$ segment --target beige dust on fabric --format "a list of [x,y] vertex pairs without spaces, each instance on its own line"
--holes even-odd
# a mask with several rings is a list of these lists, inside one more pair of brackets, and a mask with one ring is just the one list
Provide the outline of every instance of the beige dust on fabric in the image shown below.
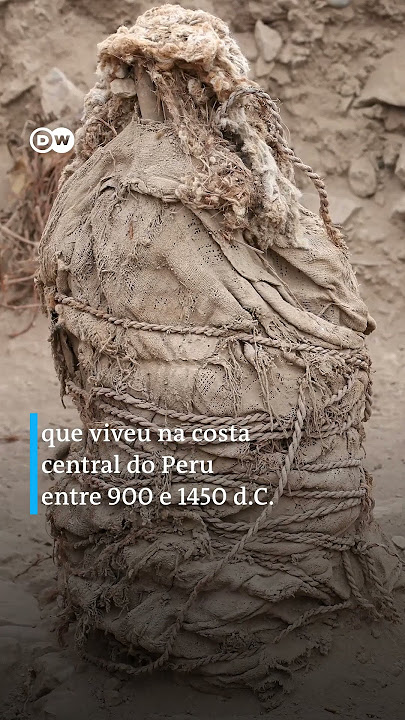
[[[315,653],[327,653],[334,633],[327,618],[353,611],[363,617],[396,619],[391,592],[400,578],[400,562],[372,518],[371,478],[364,469],[363,426],[371,411],[370,361],[363,337],[375,327],[359,294],[343,241],[331,222],[322,180],[298,160],[285,142],[276,105],[247,77],[248,65],[223,22],[206,13],[166,5],[141,15],[132,29],[123,28],[99,45],[99,80],[86,99],[83,125],[77,135],[77,156],[66,173],[42,239],[38,282],[51,324],[52,345],[63,394],[69,393],[78,406],[84,427],[152,427],[152,442],[96,444],[89,436],[77,456],[159,459],[162,454],[213,461],[214,475],[102,476],[59,476],[55,488],[152,487],[155,493],[171,489],[172,505],[139,507],[53,507],[48,511],[58,555],[60,586],[66,604],[60,627],[75,622],[77,644],[83,656],[111,670],[120,669],[134,675],[165,667],[199,675],[201,684],[250,687],[269,703],[289,686],[292,671],[305,666]],[[191,444],[193,428],[232,426],[249,427],[251,442]],[[222,506],[177,506],[178,490],[182,487],[225,487],[228,499]],[[320,218],[301,207],[294,179],[295,165],[309,174],[320,192]],[[236,507],[232,494],[246,484],[251,499],[256,488],[266,486],[273,505]],[[155,437],[159,427],[183,427],[187,442],[162,447]]]

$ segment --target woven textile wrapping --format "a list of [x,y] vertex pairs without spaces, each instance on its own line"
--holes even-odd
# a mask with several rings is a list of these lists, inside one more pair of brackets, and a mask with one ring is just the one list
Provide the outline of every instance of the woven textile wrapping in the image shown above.
[[[363,424],[371,412],[370,363],[363,337],[375,327],[361,299],[343,240],[330,221],[324,184],[287,146],[275,103],[247,78],[248,66],[223,22],[203,12],[167,5],[145,13],[131,29],[123,28],[99,45],[99,81],[86,99],[83,125],[77,136],[77,156],[67,171],[42,239],[38,283],[51,323],[51,340],[63,392],[72,395],[85,428],[151,428],[151,441],[95,443],[88,432],[82,447],[73,444],[70,458],[108,459],[119,453],[123,466],[135,455],[158,462],[162,455],[212,461],[213,474],[170,474],[56,475],[55,489],[98,489],[103,495],[101,506],[52,506],[48,514],[56,541],[65,623],[75,622],[77,643],[83,655],[110,669],[123,669],[134,675],[164,667],[198,675],[208,683],[251,687],[266,699],[285,686],[292,670],[304,666],[314,651],[327,652],[330,640],[330,617],[351,609],[372,618],[397,617],[391,595],[401,573],[398,558],[372,518],[371,479],[363,467]],[[109,506],[104,494],[110,486],[171,490],[171,505]],[[232,425],[249,429],[250,442],[191,442],[194,428],[228,428]],[[301,207],[294,179],[294,165],[309,175],[320,193],[320,218]],[[226,488],[227,499],[223,505],[178,505],[180,488]],[[186,442],[156,442],[161,427],[183,429]],[[268,504],[249,503],[258,487],[268,487]],[[246,505],[235,505],[233,495],[245,484],[248,492]]]

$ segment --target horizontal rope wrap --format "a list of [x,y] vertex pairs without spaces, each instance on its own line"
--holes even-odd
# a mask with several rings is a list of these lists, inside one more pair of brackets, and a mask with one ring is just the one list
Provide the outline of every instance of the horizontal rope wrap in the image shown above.
[[[252,523],[236,522],[229,523],[211,516],[200,507],[198,511],[198,520],[206,529],[211,547],[220,557],[212,561],[210,570],[197,582],[169,630],[165,634],[165,649],[157,658],[140,667],[122,666],[132,676],[173,665],[186,671],[211,663],[211,659],[201,658],[191,663],[174,663],[170,660],[178,633],[185,624],[188,611],[197,598],[228,564],[240,561],[242,557],[254,556],[268,569],[278,570],[300,577],[302,590],[312,588],[319,598],[327,597],[319,579],[307,576],[292,565],[273,561],[279,543],[320,548],[339,553],[346,558],[343,564],[351,593],[350,600],[325,605],[304,614],[278,634],[273,642],[278,642],[289,632],[326,613],[359,605],[375,616],[379,615],[375,605],[363,596],[356,582],[345,553],[360,553],[366,574],[373,578],[376,574],[367,544],[354,537],[337,537],[301,530],[289,533],[292,524],[303,525],[323,517],[368,505],[368,483],[362,483],[358,489],[339,491],[313,489],[291,490],[289,495],[293,499],[322,503],[317,507],[288,515],[274,516],[275,509],[284,493],[292,470],[314,473],[362,467],[362,459],[348,457],[328,462],[299,463],[297,455],[303,436],[324,438],[345,433],[359,422],[359,417],[367,418],[371,402],[369,389],[365,399],[353,401],[344,423],[331,420],[322,423],[317,436],[308,432],[305,425],[307,409],[304,381],[300,381],[297,406],[293,415],[288,421],[276,420],[267,411],[234,416],[209,416],[191,412],[179,412],[108,387],[94,387],[88,392],[68,381],[65,389],[89,412],[93,404],[118,427],[135,426],[146,427],[157,434],[163,426],[147,420],[142,413],[148,412],[181,425],[186,435],[198,427],[220,428],[231,424],[249,428],[251,440],[288,440],[288,446],[281,465],[273,470],[275,477],[272,500]],[[358,370],[369,370],[369,358],[359,350],[339,350],[308,342],[287,342],[253,333],[249,334],[237,328],[194,327],[150,324],[120,318],[55,292],[55,302],[79,312],[85,312],[102,321],[126,330],[203,335],[209,337],[224,337],[280,350],[284,353],[305,353],[330,357],[348,368],[345,385],[325,400],[324,409],[337,406],[349,395],[358,377]],[[193,484],[200,482],[220,484],[229,488],[235,487],[235,483],[246,478],[246,472],[221,472],[215,478],[199,476],[192,478]],[[101,491],[117,484],[117,478],[95,478],[86,476],[82,479],[86,486],[96,487]],[[121,477],[118,483],[122,487],[146,486],[150,478],[137,478],[135,482],[127,477]],[[122,541],[113,542],[114,552],[131,545],[132,536],[124,533]],[[384,598],[391,613],[395,611],[386,590],[380,582],[377,588],[379,595]],[[130,571],[132,578],[150,561],[146,555],[141,564]],[[76,573],[85,578],[98,571],[96,566]],[[186,479],[173,473],[169,482],[175,486]],[[133,448],[127,443],[118,441],[117,445],[130,455]],[[259,475],[251,481],[251,487],[257,486],[261,479]],[[154,457],[153,453],[142,452],[141,457]],[[196,518],[195,511],[185,510],[190,517]],[[193,444],[191,437],[186,437],[185,444]],[[262,554],[267,546],[269,560]],[[74,546],[87,547],[85,541]],[[217,653],[218,659],[229,655]]]

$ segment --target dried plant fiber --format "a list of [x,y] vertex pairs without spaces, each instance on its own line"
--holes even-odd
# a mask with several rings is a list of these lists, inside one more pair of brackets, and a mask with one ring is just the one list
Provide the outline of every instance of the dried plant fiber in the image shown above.
[[[372,618],[397,618],[391,594],[401,575],[398,558],[372,518],[371,479],[363,466],[363,427],[371,408],[370,364],[364,336],[375,327],[362,301],[342,237],[330,221],[324,184],[287,146],[275,103],[247,78],[248,66],[224,23],[204,12],[168,5],[144,13],[132,28],[121,28],[99,46],[99,81],[87,98],[75,158],[66,173],[41,242],[39,284],[51,324],[52,344],[63,393],[70,393],[79,408],[84,428],[101,426],[182,427],[189,438],[194,427],[248,426],[251,443],[168,444],[148,443],[96,445],[89,436],[79,452],[93,458],[171,455],[213,460],[215,476],[164,476],[60,477],[56,489],[126,486],[173,490],[171,506],[53,507],[48,514],[56,540],[65,623],[75,622],[77,643],[83,655],[106,668],[139,674],[164,667],[194,674],[211,685],[250,687],[269,702],[287,687],[293,670],[305,666],[316,651],[327,652],[332,632],[328,619],[353,611]],[[223,506],[179,507],[176,503],[176,487],[226,487],[229,497]],[[320,194],[320,218],[301,207],[293,167],[298,166],[312,178]],[[242,486],[271,488],[272,505],[237,507],[231,494]]]

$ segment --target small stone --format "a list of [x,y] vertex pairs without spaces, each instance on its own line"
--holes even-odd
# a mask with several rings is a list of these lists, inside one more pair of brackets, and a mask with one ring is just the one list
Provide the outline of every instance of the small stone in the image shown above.
[[403,536],[397,535],[399,536],[394,536],[392,537],[392,541],[396,547],[397,547],[402,550],[405,550],[405,537]]
[[124,701],[122,689],[122,682],[118,678],[112,677],[106,680],[103,687],[104,691],[104,696],[106,704],[110,706],[118,706]]
[[368,652],[367,652],[365,648],[361,648],[356,654],[356,660],[359,662],[363,664],[368,664],[370,661],[370,656]]
[[41,80],[41,104],[45,116],[53,115],[57,118],[67,115],[79,116],[83,110],[84,93],[73,84],[60,69],[54,66]]
[[287,20],[289,10],[293,10],[297,8],[299,0],[250,0],[247,4],[247,8],[251,17],[255,20],[261,19],[266,22],[273,22],[279,20]]
[[405,184],[405,143],[404,143],[401,148],[395,169],[395,173],[402,183]]
[[405,73],[405,43],[401,42],[394,51],[387,54],[380,59],[376,68],[370,75],[360,96],[357,104],[358,106],[371,104],[378,102],[400,107],[405,107],[405,85],[404,81]]
[[100,717],[100,706],[98,700],[89,692],[85,694],[82,690],[79,694],[76,688],[69,688],[59,687],[48,694],[40,701],[41,705],[41,720],[73,720],[87,720],[91,717],[92,718]]
[[404,667],[401,661],[398,661],[391,667],[390,672],[394,677],[399,677],[403,671]]
[[[350,194],[343,196],[329,196],[331,216],[334,223],[342,226],[348,223],[351,218],[360,210],[362,206],[356,198]],[[319,215],[319,196],[315,193],[303,193],[301,200],[302,205],[315,214]]]
[[375,203],[380,207],[384,207],[386,203],[386,197],[383,191],[377,191],[373,198]]
[[[339,161],[337,157],[334,152],[326,148],[321,154],[321,159],[319,163],[322,167],[323,173],[331,175],[336,175],[338,172],[338,165]],[[315,163],[312,164],[315,165]]]
[[[380,120],[384,120],[386,113],[386,108],[378,103],[373,105],[368,106],[363,109],[363,115],[370,119]],[[357,102],[356,105],[357,108]]]
[[278,60],[282,63],[293,67],[297,67],[302,64],[306,62],[311,53],[311,49],[308,47],[287,42],[284,46],[279,56]]
[[405,114],[402,109],[395,108],[389,107],[383,118],[384,125],[387,132],[392,132],[405,133]]
[[15,639],[8,637],[2,637],[0,640],[0,670],[2,675],[4,676],[17,665],[19,664],[22,653],[22,644]]
[[349,182],[351,189],[358,197],[365,198],[374,195],[377,189],[377,178],[375,170],[370,160],[366,157],[362,157],[352,161],[349,170]]
[[126,78],[124,79],[115,79],[111,82],[110,87],[111,91],[113,94],[128,98],[136,96],[136,87],[134,81],[130,78]]
[[255,65],[255,74],[257,78],[262,78],[269,75],[274,67],[274,63],[269,63],[265,61],[262,57],[259,57]]
[[360,676],[361,677],[355,678],[349,682],[351,683],[350,684],[356,687],[363,687],[365,684],[365,680],[364,678]]
[[356,97],[359,93],[360,89],[360,84],[357,78],[352,77],[347,79],[342,83],[340,87],[339,92],[343,97],[347,97],[355,95]]
[[306,44],[315,42],[322,39],[325,27],[324,23],[315,23],[308,18],[302,17],[298,22],[298,29],[291,33],[289,36],[290,41],[294,44]]
[[398,160],[401,148],[401,141],[393,139],[388,139],[385,146],[384,150],[383,155],[384,166],[391,169],[395,168]]
[[41,625],[33,627],[10,625],[0,627],[0,656],[1,654],[1,645],[3,641],[11,641],[16,644],[20,644],[23,648],[25,657],[29,656],[32,657],[49,652],[53,651],[55,647],[53,639],[49,632]]
[[284,86],[288,85],[291,81],[290,76],[288,70],[284,66],[276,65],[271,71],[270,75],[272,79],[274,79],[280,86]]
[[332,196],[330,199],[330,205],[332,218],[334,223],[342,226],[348,223],[359,210],[361,210],[361,204],[352,196]]
[[258,50],[252,33],[246,32],[240,33],[234,33],[233,36],[237,43],[243,54],[249,61],[253,62],[257,59],[258,55]]
[[338,108],[340,113],[344,115],[348,114],[347,113],[350,109],[354,100],[355,96],[354,95],[352,96],[346,96],[341,98]]
[[17,625],[21,626],[34,627],[40,622],[40,616],[38,606],[36,600],[22,588],[14,583],[0,579],[0,626],[9,625]]
[[262,20],[257,20],[255,27],[255,40],[260,54],[266,62],[271,62],[276,58],[282,47],[282,39],[279,33],[275,30],[262,22]]
[[0,98],[0,104],[5,107],[21,97],[24,93],[31,89],[35,84],[32,80],[24,80],[20,79],[13,80],[7,84],[5,89]]
[[393,208],[392,212],[391,213],[391,220],[395,222],[397,221],[401,221],[405,220],[405,195],[403,195]]
[[74,666],[67,661],[63,656],[56,652],[51,652],[38,657],[33,664],[33,669],[35,676],[31,689],[31,693],[34,698],[42,697],[61,685],[74,673]]
[[328,5],[335,8],[344,8],[351,4],[352,0],[327,0]]

